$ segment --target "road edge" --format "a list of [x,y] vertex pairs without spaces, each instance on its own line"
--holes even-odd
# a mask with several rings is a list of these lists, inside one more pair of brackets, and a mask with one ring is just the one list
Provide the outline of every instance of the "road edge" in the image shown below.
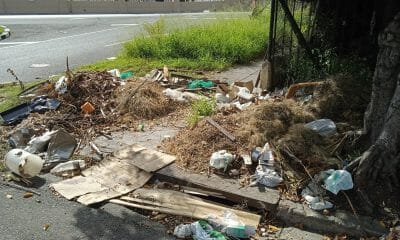
[[9,28],[7,26],[1,25],[0,25],[3,29],[4,27],[4,32],[0,34],[0,40],[6,39],[6,38],[10,37],[11,33]]

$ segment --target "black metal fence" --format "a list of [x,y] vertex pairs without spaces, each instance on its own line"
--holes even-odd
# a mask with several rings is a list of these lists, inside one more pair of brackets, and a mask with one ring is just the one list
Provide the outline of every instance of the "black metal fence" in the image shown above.
[[[321,66],[318,55],[310,46],[311,37],[313,33],[319,1],[293,0],[271,0],[270,7],[270,29],[267,59],[268,59],[272,67],[272,74],[275,83],[286,86],[303,79],[298,78],[314,78],[321,73]],[[310,69],[314,69],[314,72],[310,74]],[[311,76],[305,76],[306,74]]]

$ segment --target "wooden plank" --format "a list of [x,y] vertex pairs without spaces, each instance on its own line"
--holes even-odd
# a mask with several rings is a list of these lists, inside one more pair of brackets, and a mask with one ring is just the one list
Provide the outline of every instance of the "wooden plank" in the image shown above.
[[216,122],[212,119],[208,117],[205,120],[215,127],[216,128],[222,133],[229,139],[234,142],[236,141],[235,137],[224,128],[221,126]]
[[221,195],[227,200],[240,204],[246,204],[249,206],[273,211],[275,210],[280,198],[279,192],[277,190],[268,188],[262,186],[254,187],[242,187],[237,179],[228,179],[215,175],[207,176],[189,172],[179,168],[174,164],[172,164],[154,173],[156,178],[162,181],[167,181],[189,187],[207,191],[210,196],[213,192],[216,193],[213,197],[220,197]]
[[206,219],[211,216],[217,218],[223,218],[224,214],[228,211],[236,215],[239,221],[244,223],[247,226],[253,227],[255,229],[258,225],[261,217],[255,214],[230,208],[221,204],[215,203],[177,191],[162,189],[147,189],[141,188],[134,191],[135,198],[129,197],[121,197],[122,200],[133,202],[137,204],[155,207],[156,210],[164,209],[168,209],[170,214],[172,211],[174,214],[198,219]]
[[148,172],[154,172],[170,164],[175,161],[176,157],[174,156],[159,152],[154,150],[148,149],[137,144],[133,144],[113,154],[116,158],[129,160],[128,162],[134,165],[139,168],[144,170]]

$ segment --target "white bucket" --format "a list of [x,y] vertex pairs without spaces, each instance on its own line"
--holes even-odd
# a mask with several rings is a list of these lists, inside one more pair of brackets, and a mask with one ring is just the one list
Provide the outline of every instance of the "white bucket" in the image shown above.
[[6,154],[5,159],[5,164],[9,170],[10,169],[13,172],[21,176],[26,178],[30,178],[35,176],[39,174],[43,166],[44,162],[41,157],[38,156],[30,153],[21,149],[12,149]]

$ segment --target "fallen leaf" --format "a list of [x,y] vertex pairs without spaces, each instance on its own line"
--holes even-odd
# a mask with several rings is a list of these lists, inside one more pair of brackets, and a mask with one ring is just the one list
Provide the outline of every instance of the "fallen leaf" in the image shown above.
[[29,192],[25,192],[23,196],[23,198],[28,198],[33,197],[33,193]]

